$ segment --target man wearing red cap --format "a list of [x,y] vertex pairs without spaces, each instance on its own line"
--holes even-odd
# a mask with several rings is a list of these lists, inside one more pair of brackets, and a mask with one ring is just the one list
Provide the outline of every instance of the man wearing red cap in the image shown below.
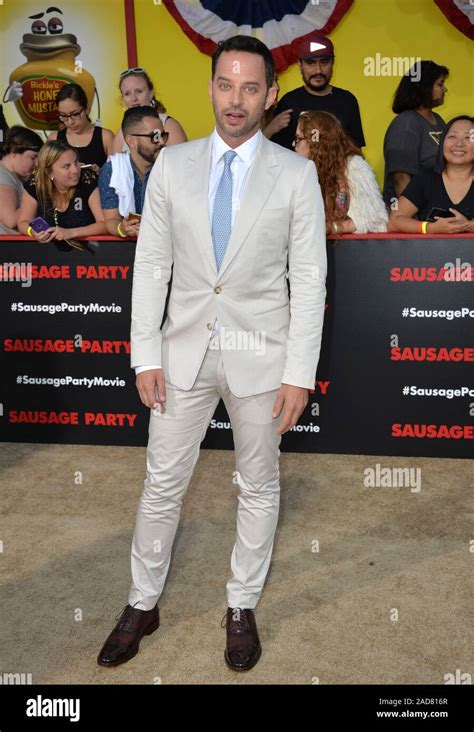
[[265,135],[284,147],[292,149],[299,115],[302,111],[311,110],[329,112],[338,118],[349,136],[358,147],[365,146],[358,102],[355,96],[347,90],[330,85],[334,63],[334,48],[331,40],[315,32],[299,40],[295,45],[295,53],[298,58],[304,85],[284,95],[277,105],[274,119],[265,130]]

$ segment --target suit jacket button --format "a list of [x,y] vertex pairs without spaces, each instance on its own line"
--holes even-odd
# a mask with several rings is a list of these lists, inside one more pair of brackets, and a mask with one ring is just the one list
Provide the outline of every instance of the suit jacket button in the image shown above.
[[208,323],[207,326],[208,330],[212,330],[213,326],[213,324],[212,323]]
[[214,288],[214,292],[217,294],[219,294],[220,293],[222,288],[218,286]]

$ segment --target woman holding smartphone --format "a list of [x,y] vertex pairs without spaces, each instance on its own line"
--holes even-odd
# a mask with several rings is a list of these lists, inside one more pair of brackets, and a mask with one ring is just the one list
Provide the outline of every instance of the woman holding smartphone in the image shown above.
[[58,110],[58,116],[61,127],[58,132],[53,132],[49,135],[48,140],[56,140],[64,142],[75,148],[81,163],[90,167],[97,175],[112,151],[114,136],[112,131],[92,123],[88,114],[88,103],[86,94],[79,84],[66,84],[61,89],[56,97],[56,103]]
[[437,161],[434,170],[422,171],[415,176],[404,190],[399,199],[398,208],[391,213],[389,224],[390,230],[408,233],[437,234],[455,234],[474,232],[474,117],[462,115],[449,121],[441,138]]
[[[59,141],[49,141],[44,144],[38,155],[38,168],[24,183],[25,192],[20,206],[18,226],[20,232],[30,236],[42,243],[54,241],[60,249],[69,250],[67,241],[79,237],[90,237],[107,233],[100,201],[96,175],[88,170],[82,170],[76,151],[66,143]],[[49,225],[45,231],[37,231],[41,226],[34,225],[30,222],[39,217]]]

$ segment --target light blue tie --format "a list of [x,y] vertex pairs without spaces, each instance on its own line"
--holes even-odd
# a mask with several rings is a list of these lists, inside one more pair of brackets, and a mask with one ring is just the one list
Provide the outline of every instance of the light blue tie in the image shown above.
[[224,155],[224,169],[216,193],[215,197],[212,221],[212,236],[217,267],[218,272],[219,270],[230,238],[232,226],[232,173],[230,167],[233,160],[237,153],[232,150],[228,150]]

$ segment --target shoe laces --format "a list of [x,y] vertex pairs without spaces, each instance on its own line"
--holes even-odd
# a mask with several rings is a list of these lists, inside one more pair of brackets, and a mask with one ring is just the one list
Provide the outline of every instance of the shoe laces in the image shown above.
[[[250,629],[249,622],[246,614],[244,609],[238,608],[232,608],[232,612],[231,614],[233,625],[233,630],[238,633]],[[227,620],[228,611],[227,610],[221,622],[221,627],[223,628],[226,626]]]
[[133,612],[135,606],[140,601],[137,601],[132,607],[128,603],[114,620],[119,620],[117,630],[122,630],[130,632],[132,630]]

